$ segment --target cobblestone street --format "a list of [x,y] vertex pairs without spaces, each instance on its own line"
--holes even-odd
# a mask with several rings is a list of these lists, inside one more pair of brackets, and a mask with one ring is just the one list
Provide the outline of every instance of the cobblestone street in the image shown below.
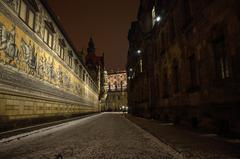
[[66,159],[83,158],[89,159],[90,158],[138,158],[145,159],[152,158],[156,159],[179,158],[180,156],[173,151],[170,147],[166,146],[157,139],[137,126],[132,123],[121,115],[112,113],[104,113],[97,115],[55,126],[40,130],[35,133],[29,133],[23,134],[7,139],[2,139],[0,145],[0,159],[18,159],[22,158],[33,159],[54,159],[58,157]]

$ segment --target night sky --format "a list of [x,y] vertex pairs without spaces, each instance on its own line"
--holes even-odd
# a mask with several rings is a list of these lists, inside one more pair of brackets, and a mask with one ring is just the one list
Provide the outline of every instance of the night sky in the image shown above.
[[114,69],[115,70],[120,70],[125,69],[126,61],[126,57],[128,49],[128,42],[127,37],[128,31],[130,27],[131,22],[136,19],[138,6],[139,6],[139,0],[49,0],[49,3],[60,20],[69,36],[72,40],[76,48],[80,50],[82,47],[86,50],[89,38],[91,35],[93,38],[95,43],[96,51],[97,55],[101,55],[104,51],[105,55],[105,65],[108,70]]

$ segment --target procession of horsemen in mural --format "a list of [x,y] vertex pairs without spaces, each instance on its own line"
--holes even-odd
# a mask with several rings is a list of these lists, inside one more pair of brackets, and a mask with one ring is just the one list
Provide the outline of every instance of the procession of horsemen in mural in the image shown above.
[[45,54],[39,56],[39,47],[36,47],[34,43],[31,40],[28,42],[21,37],[20,47],[17,46],[16,40],[18,35],[16,33],[16,26],[12,25],[10,32],[6,28],[1,22],[0,24],[0,63],[11,66],[15,68],[40,79],[48,81],[50,83],[56,83],[59,87],[63,87],[69,90],[74,90],[73,92],[79,95],[83,95],[83,90],[78,83],[73,86],[72,82],[71,84],[71,79],[67,73],[63,71],[62,67],[59,65],[56,72],[54,59],[49,56],[46,58]]

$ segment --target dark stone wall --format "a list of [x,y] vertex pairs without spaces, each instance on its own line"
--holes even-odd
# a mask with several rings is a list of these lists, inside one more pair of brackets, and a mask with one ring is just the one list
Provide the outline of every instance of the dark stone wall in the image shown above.
[[[149,97],[147,111],[143,110],[140,104],[134,107],[144,112],[141,114],[151,114],[151,117],[167,121],[189,125],[196,127],[198,126],[216,130],[217,129],[224,131],[230,130],[240,132],[239,117],[240,92],[239,67],[239,41],[240,29],[239,12],[236,6],[240,6],[238,0],[221,0],[201,1],[189,0],[185,1],[178,0],[166,2],[165,8],[159,5],[154,5],[159,11],[158,15],[161,16],[161,21],[153,26],[152,30],[145,34],[143,40],[144,45],[143,60],[147,61],[144,70],[147,70],[148,87],[149,89],[148,93]],[[140,15],[148,15],[151,10],[142,10]],[[141,87],[136,88],[135,94],[139,88],[139,91],[144,84],[135,84]],[[128,96],[135,96],[130,94]]]

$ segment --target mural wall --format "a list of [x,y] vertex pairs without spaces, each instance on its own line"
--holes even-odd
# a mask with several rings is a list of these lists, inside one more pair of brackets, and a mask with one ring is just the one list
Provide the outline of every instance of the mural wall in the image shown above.
[[[44,19],[50,19],[47,15],[39,2],[40,12],[36,14],[36,19],[35,32],[29,29],[21,20],[18,16],[19,0],[11,1],[5,0],[4,2],[0,2],[0,104],[0,119],[15,119],[33,117],[37,117],[42,114],[43,116],[49,108],[54,107],[54,111],[50,111],[49,115],[55,115],[59,113],[77,113],[98,111],[98,92],[96,88],[92,87],[94,85],[85,82],[81,79],[82,75],[76,69],[80,65],[75,65],[71,67],[57,55],[58,48],[57,43],[60,36],[64,38],[58,30],[54,36],[53,49],[50,49],[41,39],[43,36],[43,28]],[[13,10],[16,14],[12,13],[9,8]],[[78,58],[74,53],[73,58]],[[68,44],[67,48],[72,49]],[[26,100],[31,103],[26,104]],[[11,88],[14,84],[15,88]],[[37,107],[39,103],[41,107]],[[55,25],[56,30],[58,29]]]

